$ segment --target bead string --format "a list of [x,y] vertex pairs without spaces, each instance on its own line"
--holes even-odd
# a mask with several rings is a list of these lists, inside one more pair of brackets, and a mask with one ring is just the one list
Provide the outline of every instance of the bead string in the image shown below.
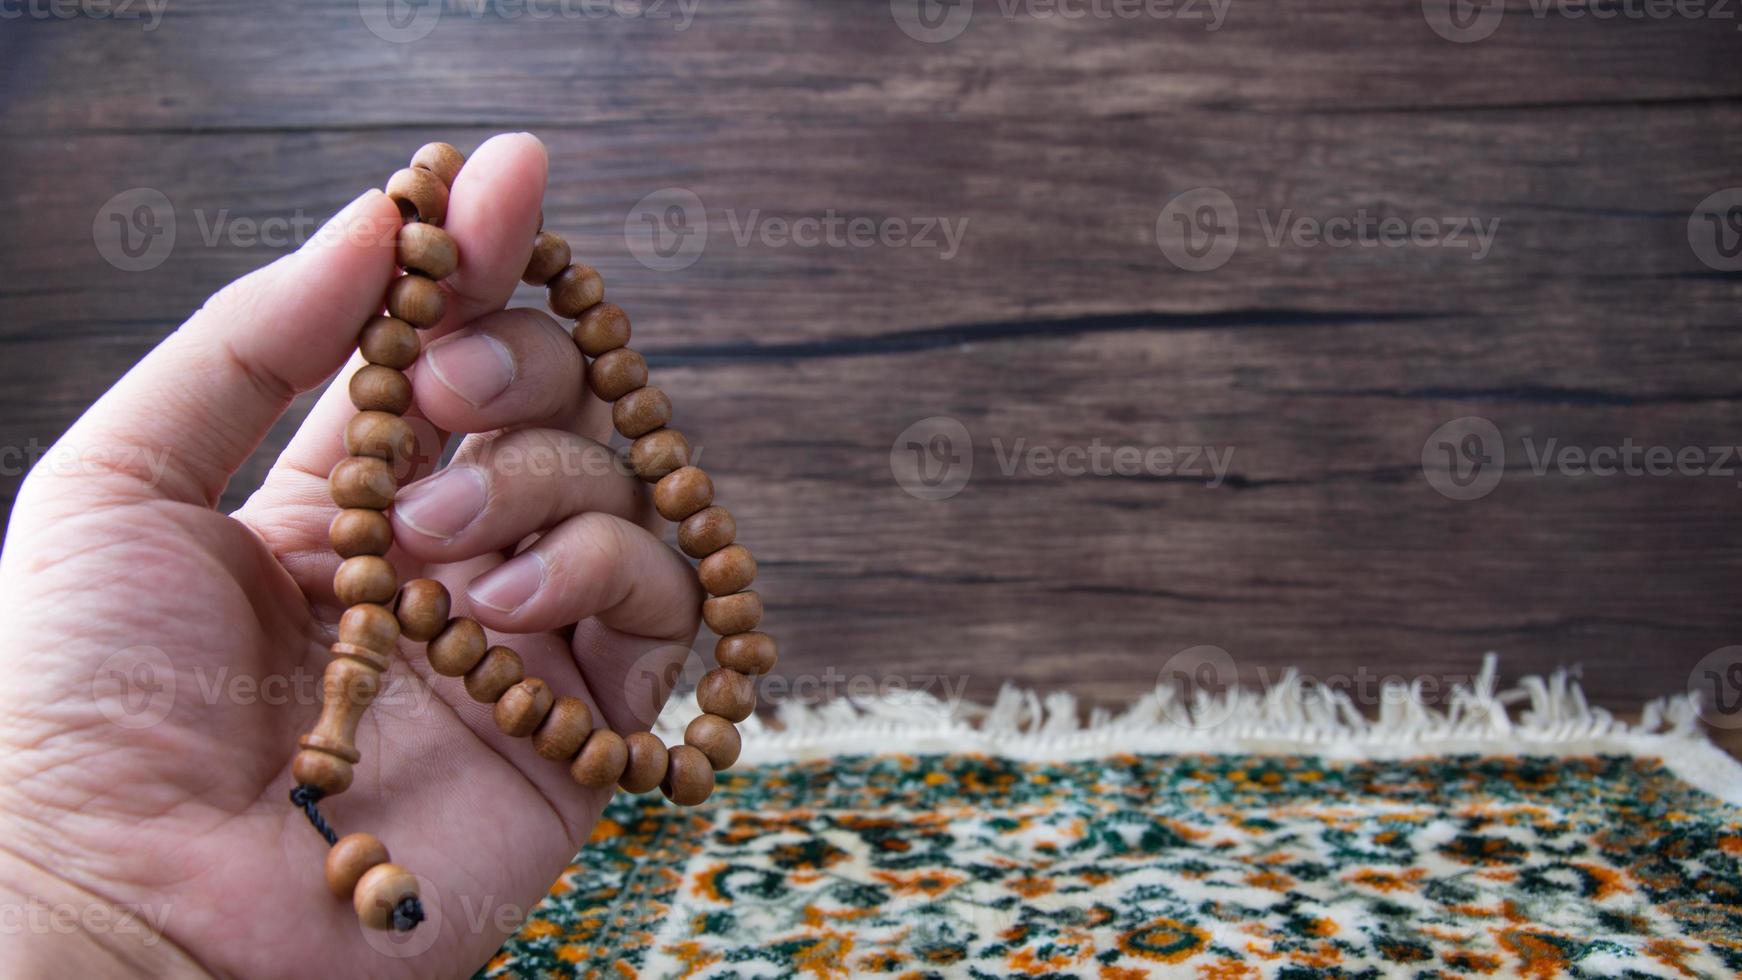
[[330,846],[325,865],[326,884],[336,897],[351,899],[360,921],[373,928],[411,930],[423,917],[415,875],[391,861],[386,847],[370,833],[337,836],[318,809],[318,801],[348,789],[360,758],[354,735],[401,637],[426,644],[425,655],[436,674],[460,678],[475,701],[494,704],[494,720],[502,733],[529,738],[539,756],[566,764],[579,785],[644,793],[657,787],[676,805],[700,805],[715,787],[715,772],[732,766],[742,750],[736,724],[756,707],[755,677],[773,668],[778,654],[772,637],[755,630],[763,613],[752,552],[736,542],[736,523],[728,510],[715,504],[712,480],[690,461],[692,449],[682,433],[669,427],[673,407],[662,390],[649,386],[645,358],[629,348],[630,320],[620,307],[604,301],[604,285],[596,268],[572,262],[569,243],[540,226],[522,281],[547,288],[552,313],[577,320],[571,335],[586,360],[588,388],[611,405],[615,431],[632,441],[626,453],[629,469],[652,486],[655,509],[678,524],[679,549],[699,562],[696,574],[707,593],[701,617],[720,638],[715,651],[718,664],[697,685],[700,714],[686,729],[683,743],[668,749],[651,731],[622,734],[595,724],[592,711],[581,698],[556,696],[544,680],[526,677],[521,657],[508,646],[488,645],[482,624],[468,617],[450,617],[451,596],[439,582],[421,578],[400,584],[386,555],[393,541],[386,513],[399,487],[391,467],[416,453],[416,435],[402,416],[413,404],[408,369],[422,351],[418,331],[434,327],[445,314],[446,294],[437,283],[458,268],[458,247],[442,227],[449,191],[465,160],[446,143],[430,143],[388,181],[386,190],[405,218],[397,239],[398,263],[406,272],[387,287],[385,310],[362,327],[357,344],[366,364],[352,376],[348,392],[359,413],[345,426],[347,457],[334,466],[328,483],[339,508],[329,535],[341,562],[334,579],[335,594],[346,607],[322,682],[322,716],[299,741],[291,798]]

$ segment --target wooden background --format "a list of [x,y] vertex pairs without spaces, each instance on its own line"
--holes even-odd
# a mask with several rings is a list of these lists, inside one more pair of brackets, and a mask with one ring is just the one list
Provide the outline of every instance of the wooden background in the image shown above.
[[[945,44],[918,43],[898,29],[888,0],[701,0],[691,24],[624,15],[536,18],[514,4],[475,15],[454,2],[425,39],[388,44],[365,27],[368,0],[262,6],[237,0],[173,0],[159,25],[82,18],[0,21],[0,446],[13,448],[0,488],[10,503],[28,447],[44,445],[212,290],[284,250],[201,233],[217,217],[319,221],[432,138],[469,148],[498,130],[531,129],[554,155],[547,220],[603,271],[762,560],[769,627],[783,638],[783,673],[965,678],[977,698],[1009,680],[1115,704],[1150,686],[1171,654],[1206,643],[1228,650],[1248,682],[1293,663],[1315,674],[1467,674],[1496,649],[1509,676],[1578,664],[1592,699],[1621,708],[1684,686],[1696,660],[1742,639],[1742,467],[1728,476],[1588,477],[1531,473],[1522,440],[1704,447],[1742,443],[1742,275],[1708,268],[1690,248],[1689,214],[1709,193],[1742,183],[1742,37],[1738,15],[1596,20],[1510,4],[1492,38],[1452,44],[1430,29],[1419,0],[1234,0],[1218,31],[1198,19],[1011,16],[982,0],[966,33]],[[994,445],[1211,445],[1234,452],[1232,478],[1214,490],[1190,479],[1004,475]],[[1259,216],[1351,217],[1499,221],[1493,249],[1271,247]],[[912,247],[781,247],[732,232],[758,217],[936,218],[968,223],[959,254]],[[1430,432],[1464,415],[1490,418],[1506,438],[1507,476],[1488,497],[1460,503],[1435,492],[1420,464]],[[891,477],[891,443],[914,420],[958,418],[974,436],[973,481],[948,501],[915,500]],[[1219,187],[1237,204],[1242,237],[1226,266],[1182,271],[1156,245],[1157,214],[1176,194]],[[624,222],[644,195],[678,186],[704,201],[710,236],[698,262],[676,273],[647,268],[630,251]],[[158,188],[173,202],[179,238],[161,267],[126,273],[104,261],[93,225],[112,194]],[[293,418],[229,491],[232,505],[256,482]]]

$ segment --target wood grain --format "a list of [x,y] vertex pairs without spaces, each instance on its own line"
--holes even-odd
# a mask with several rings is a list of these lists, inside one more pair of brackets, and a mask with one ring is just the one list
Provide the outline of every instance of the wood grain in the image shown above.
[[[1500,650],[1508,676],[1575,665],[1594,700],[1623,708],[1682,687],[1702,655],[1742,641],[1740,476],[1600,477],[1532,473],[1524,445],[1721,447],[1739,443],[1742,276],[1705,266],[1689,246],[1689,213],[1711,192],[1742,183],[1742,33],[1721,19],[1612,20],[1537,15],[1515,2],[1489,40],[1455,45],[1434,34],[1416,2],[1234,3],[1217,31],[1177,20],[1009,17],[985,0],[960,39],[924,45],[897,30],[887,1],[704,0],[687,28],[646,18],[473,16],[458,4],[417,44],[384,44],[348,2],[274,6],[191,0],[174,4],[156,31],[112,21],[17,22],[0,35],[0,270],[0,445],[12,453],[0,489],[9,504],[27,460],[215,288],[288,249],[207,232],[240,219],[310,227],[435,137],[467,147],[501,129],[535,130],[553,151],[547,216],[634,317],[639,344],[753,546],[787,677],[946,675],[980,698],[1007,682],[1065,689],[1115,704],[1150,686],[1173,653],[1204,644],[1227,649],[1249,683],[1295,664],[1318,676],[1471,674],[1484,650]],[[1222,482],[1163,475],[1069,477],[1001,467],[1013,448],[1090,445],[1215,448],[1233,461]],[[1496,229],[1491,248],[1303,247],[1266,241],[1266,224],[1359,216],[1477,220]],[[1423,477],[1423,444],[1442,423],[1467,415],[1492,419],[1507,444],[1506,477],[1480,501],[1448,500]],[[914,499],[891,476],[890,447],[908,424],[934,415],[958,419],[972,435],[973,480],[948,501]],[[1238,248],[1220,269],[1191,273],[1172,264],[1156,243],[1157,215],[1174,196],[1203,186],[1226,192],[1241,220]],[[131,274],[104,263],[92,225],[111,194],[156,187],[174,203],[178,243],[161,267]],[[640,200],[676,186],[703,202],[708,244],[693,266],[665,273],[638,262],[624,228]],[[959,248],[794,246],[740,228],[827,216],[956,222]],[[225,500],[241,501],[297,421],[288,418]]]

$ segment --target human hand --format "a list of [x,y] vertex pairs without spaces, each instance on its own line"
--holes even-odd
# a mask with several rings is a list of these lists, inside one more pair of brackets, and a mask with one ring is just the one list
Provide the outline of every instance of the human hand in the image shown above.
[[[459,679],[434,675],[417,645],[403,640],[381,696],[360,723],[355,784],[323,806],[339,833],[370,831],[421,879],[430,920],[405,937],[365,931],[322,881],[325,844],[287,799],[297,738],[312,726],[337,618],[327,472],[345,453],[342,430],[353,413],[342,378],[321,397],[256,494],[230,517],[214,511],[222,489],[293,399],[340,369],[394,274],[395,205],[374,190],[353,202],[301,250],[225,288],[111,389],[67,433],[19,492],[0,562],[0,613],[10,632],[9,674],[0,688],[0,902],[133,913],[136,929],[20,930],[0,942],[0,972],[110,974],[373,977],[469,975],[503,940],[501,909],[530,909],[588,836],[610,792],[577,786],[566,769],[495,729],[491,707],[468,698]],[[563,327],[541,312],[503,309],[526,265],[538,222],[548,163],[541,143],[522,133],[484,143],[454,182],[445,226],[461,250],[444,321],[422,335],[426,352],[411,371],[420,444],[392,513],[398,576],[439,579],[454,596],[454,615],[474,616],[558,693],[587,700],[597,722],[622,732],[646,729],[666,691],[653,689],[694,639],[701,593],[692,568],[658,537],[661,525],[640,482],[611,463],[609,406],[586,391],[582,358]],[[174,692],[156,722],[141,728],[121,704],[130,692],[103,675],[113,663],[160,665],[155,689]],[[449,467],[431,476],[448,433],[468,433]],[[275,680],[294,696],[264,696]]]

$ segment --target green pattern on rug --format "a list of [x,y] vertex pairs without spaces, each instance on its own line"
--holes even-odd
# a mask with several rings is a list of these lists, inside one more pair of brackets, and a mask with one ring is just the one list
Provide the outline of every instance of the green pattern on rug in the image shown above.
[[1742,811],[1687,786],[1655,760],[1626,757],[1470,757],[1332,762],[1308,756],[1126,756],[1072,763],[1020,763],[981,755],[857,757],[766,766],[725,774],[710,804],[689,812],[646,797],[618,797],[593,839],[482,976],[1038,976],[1255,978],[1460,977],[1728,977],[1742,974]]

